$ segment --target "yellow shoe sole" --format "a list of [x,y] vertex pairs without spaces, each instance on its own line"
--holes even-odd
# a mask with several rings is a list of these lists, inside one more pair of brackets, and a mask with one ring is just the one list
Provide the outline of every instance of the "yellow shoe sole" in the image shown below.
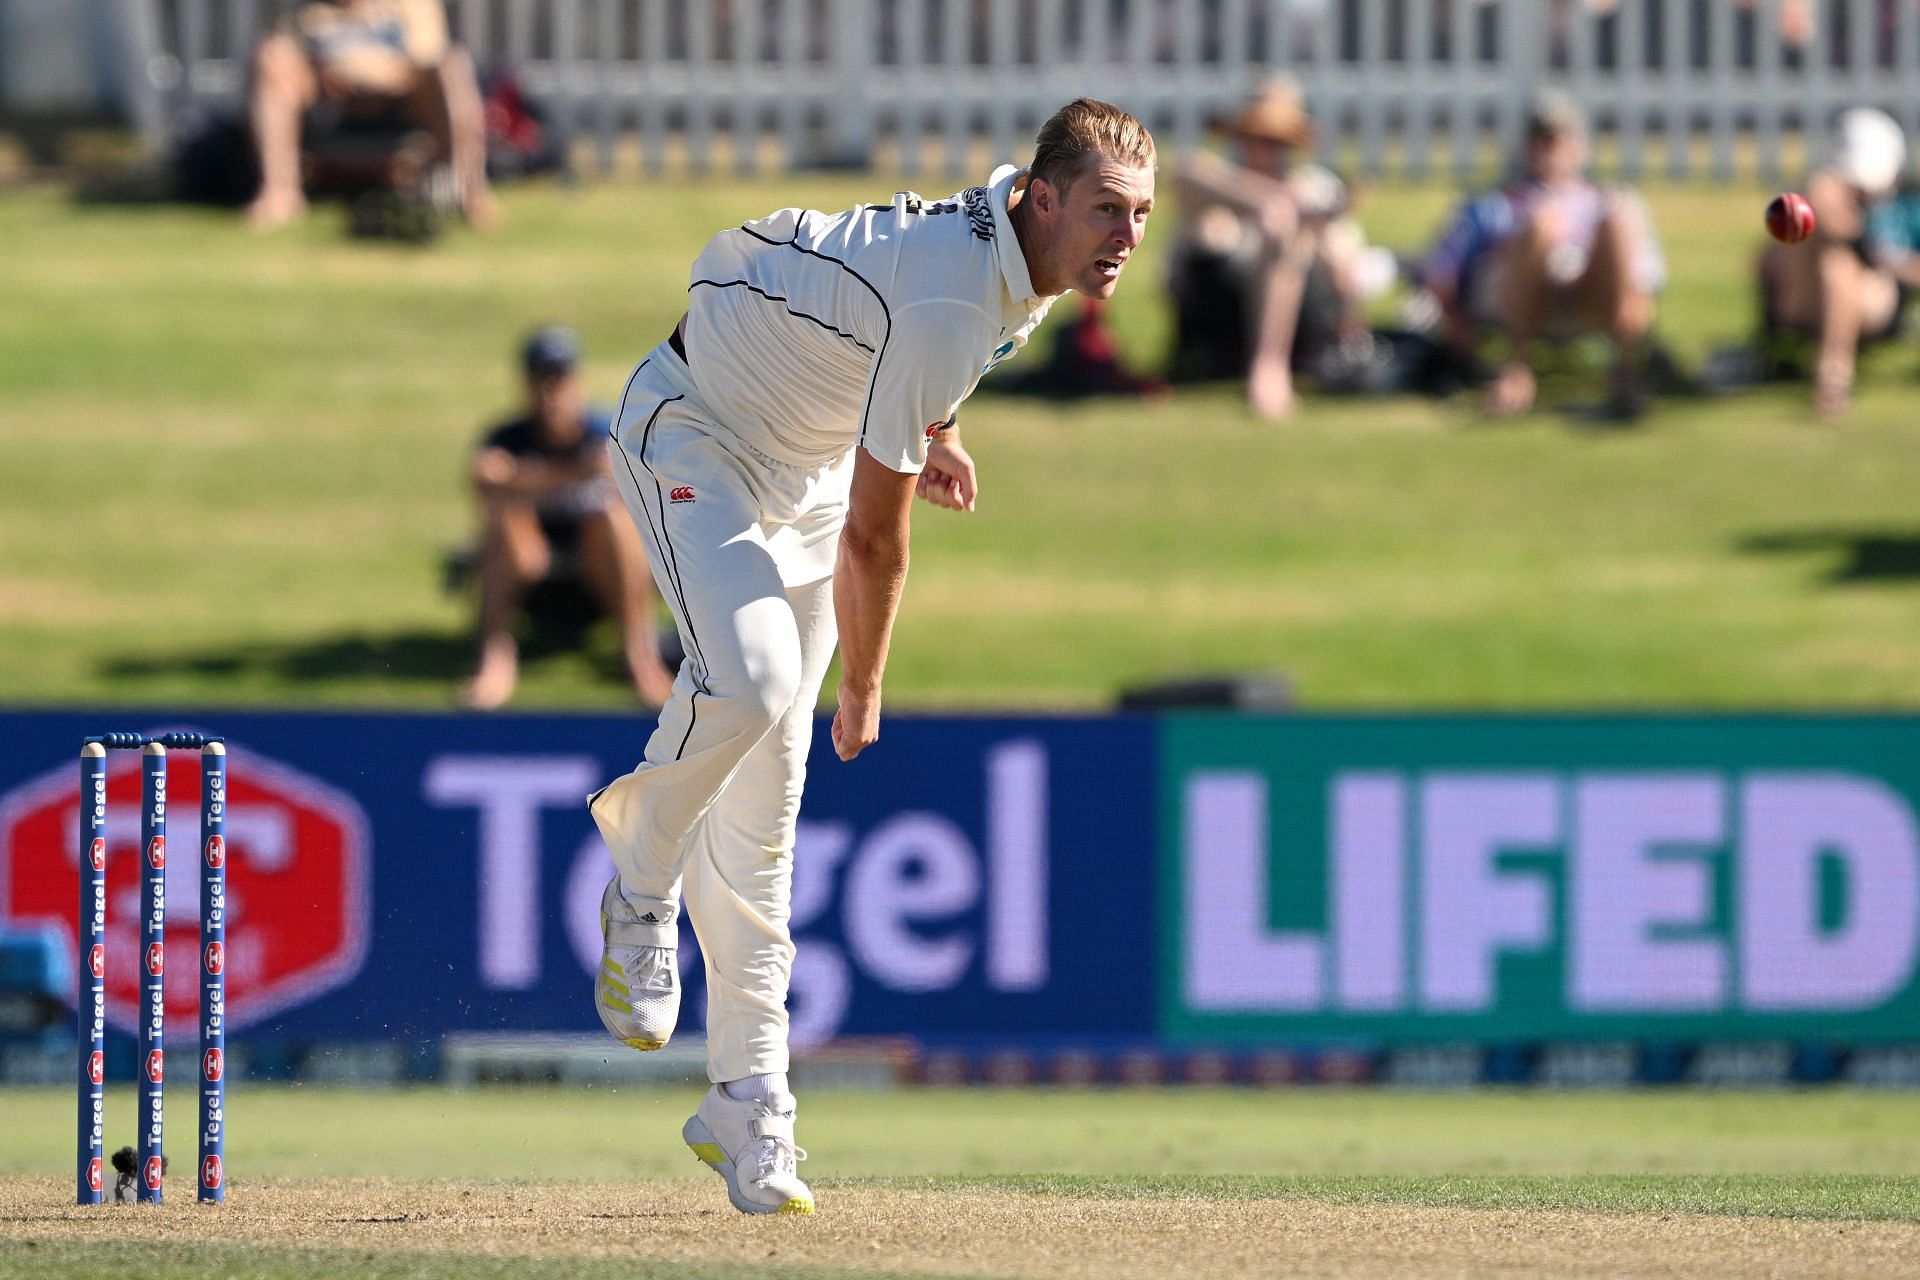
[[751,1213],[768,1213],[784,1215],[809,1216],[816,1212],[815,1201],[810,1197],[797,1197],[787,1201],[771,1211],[755,1208],[746,1210],[735,1196],[727,1170],[728,1160],[724,1151],[716,1142],[698,1141],[688,1141],[686,1145],[695,1157],[712,1168],[728,1181],[730,1199],[736,1207]]
[[[601,1001],[615,1012],[626,1012],[620,998],[629,995],[629,989],[608,971],[603,957],[603,965],[598,977]],[[652,1039],[640,1037],[621,1037],[620,1042],[638,1051],[655,1051],[663,1048],[667,1042],[663,1039]],[[600,915],[604,941],[609,922],[608,914],[603,910]]]

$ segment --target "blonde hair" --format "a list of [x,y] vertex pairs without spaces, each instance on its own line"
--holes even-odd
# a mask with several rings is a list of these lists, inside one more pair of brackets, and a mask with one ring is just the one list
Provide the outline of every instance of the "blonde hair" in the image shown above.
[[1084,96],[1060,108],[1042,125],[1036,136],[1035,153],[1029,168],[1030,177],[1045,179],[1053,187],[1064,190],[1093,159],[1102,156],[1128,165],[1153,167],[1157,153],[1152,136],[1136,117],[1116,106]]

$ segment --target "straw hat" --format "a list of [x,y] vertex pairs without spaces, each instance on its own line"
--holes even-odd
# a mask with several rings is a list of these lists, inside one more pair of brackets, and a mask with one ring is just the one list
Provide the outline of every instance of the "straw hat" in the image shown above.
[[1265,82],[1238,114],[1224,121],[1221,126],[1224,132],[1234,137],[1271,142],[1286,146],[1307,147],[1313,143],[1314,127],[1297,84],[1286,77],[1275,77]]

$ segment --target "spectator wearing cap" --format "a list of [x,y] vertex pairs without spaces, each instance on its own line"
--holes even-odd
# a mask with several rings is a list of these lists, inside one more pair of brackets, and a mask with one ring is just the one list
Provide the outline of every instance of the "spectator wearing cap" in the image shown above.
[[572,330],[549,326],[530,335],[521,351],[526,391],[526,411],[488,432],[473,457],[471,472],[482,513],[477,670],[461,689],[461,703],[472,709],[493,709],[510,699],[518,679],[519,657],[513,626],[527,588],[549,577],[558,565],[571,568],[620,626],[628,671],[640,698],[653,705],[665,703],[673,682],[655,647],[654,591],[643,548],[610,480],[609,417],[584,403],[576,372],[580,345]]
[[1294,372],[1330,345],[1365,331],[1363,310],[1365,243],[1349,213],[1351,194],[1339,176],[1310,160],[1315,130],[1297,86],[1283,77],[1268,81],[1237,115],[1219,125],[1227,149],[1197,151],[1181,158],[1175,173],[1180,214],[1169,279],[1177,316],[1170,374],[1176,382],[1215,377],[1246,377],[1250,406],[1262,417],[1282,419],[1295,407]]
[[1601,186],[1587,177],[1588,139],[1584,116],[1569,98],[1551,91],[1538,97],[1529,113],[1516,178],[1509,186],[1469,199],[1453,217],[1425,264],[1425,282],[1445,313],[1449,341],[1463,362],[1472,363],[1478,341],[1490,331],[1506,339],[1507,353],[1486,391],[1485,408],[1497,417],[1527,412],[1535,398],[1534,345],[1541,338],[1597,333],[1612,339],[1616,355],[1610,408],[1621,418],[1636,417],[1643,404],[1636,365],[1655,316],[1655,297],[1666,281],[1664,261],[1644,203],[1630,189]]
[[1814,338],[1813,397],[1817,413],[1830,420],[1845,414],[1853,388],[1857,352],[1862,345],[1898,333],[1905,294],[1920,285],[1920,232],[1898,190],[1907,163],[1907,143],[1898,122],[1880,110],[1859,107],[1840,114],[1823,164],[1808,177],[1804,191],[1817,216],[1813,238],[1799,245],[1769,244],[1758,262],[1763,328],[1805,334]]

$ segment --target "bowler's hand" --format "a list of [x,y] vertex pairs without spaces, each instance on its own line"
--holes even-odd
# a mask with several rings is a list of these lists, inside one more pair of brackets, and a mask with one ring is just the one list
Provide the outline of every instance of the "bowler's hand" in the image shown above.
[[927,463],[917,479],[915,489],[917,496],[937,506],[952,510],[973,511],[977,495],[977,480],[975,466],[970,456],[956,439],[948,440],[936,438],[929,443]]
[[839,690],[839,703],[832,723],[831,734],[836,753],[842,761],[851,761],[863,750],[874,743],[879,735],[880,700],[877,694],[869,698],[851,693],[843,683]]

